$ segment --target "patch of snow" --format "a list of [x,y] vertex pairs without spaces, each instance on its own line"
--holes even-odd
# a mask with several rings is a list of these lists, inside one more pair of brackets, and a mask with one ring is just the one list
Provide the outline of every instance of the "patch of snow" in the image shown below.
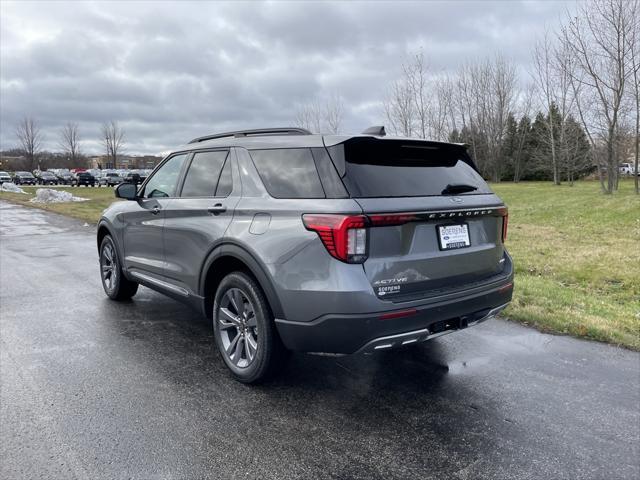
[[1,184],[0,190],[3,191],[14,193],[20,193],[25,194],[28,192],[26,192],[19,187],[13,183],[5,183],[7,182]]
[[73,196],[70,192],[62,191],[51,189],[37,189],[35,197],[30,200],[31,202],[38,203],[51,203],[74,202],[85,201],[89,199]]

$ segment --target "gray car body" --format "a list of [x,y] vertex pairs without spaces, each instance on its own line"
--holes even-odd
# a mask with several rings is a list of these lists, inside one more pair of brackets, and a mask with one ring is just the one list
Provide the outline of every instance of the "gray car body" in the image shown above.
[[[361,214],[365,211],[400,212],[416,209],[416,198],[350,199],[277,199],[269,195],[250,156],[252,149],[291,148],[323,148],[342,143],[354,136],[279,135],[219,139],[188,144],[170,154],[228,148],[232,168],[233,190],[226,198],[144,198],[117,202],[104,211],[98,226],[98,248],[105,234],[113,236],[127,278],[191,305],[210,317],[215,288],[224,275],[238,269],[248,271],[258,281],[268,300],[279,333],[285,345],[294,350],[345,354],[372,350],[379,344],[392,345],[424,340],[435,336],[428,325],[452,319],[461,319],[447,332],[487,319],[510,301],[513,276],[511,260],[498,237],[500,226],[491,223],[484,247],[467,254],[425,259],[435,276],[444,278],[455,264],[464,271],[473,255],[501,266],[502,270],[484,281],[464,284],[462,288],[445,288],[397,300],[387,300],[376,294],[373,285],[388,281],[393,272],[411,272],[411,257],[391,265],[388,258],[376,258],[375,252],[365,264],[344,263],[330,256],[316,233],[303,228],[302,213],[325,213]],[[452,211],[501,208],[505,205],[495,194],[451,198],[443,196],[430,197],[420,205],[420,211]],[[411,309],[416,314],[391,321],[381,321],[381,314]],[[214,215],[208,210],[218,204],[227,209]],[[380,237],[378,246],[392,240]],[[468,221],[472,230],[477,219]]]

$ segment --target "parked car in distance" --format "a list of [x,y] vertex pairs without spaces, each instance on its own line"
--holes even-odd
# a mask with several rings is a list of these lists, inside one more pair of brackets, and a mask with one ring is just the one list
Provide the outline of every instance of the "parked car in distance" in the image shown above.
[[31,172],[23,171],[16,171],[13,178],[13,183],[17,185],[36,185],[36,179]]
[[636,173],[635,166],[633,163],[621,163],[619,166],[619,173],[622,175],[640,175],[640,171]]
[[59,182],[58,177],[51,172],[47,171],[40,171],[36,176],[36,180],[39,185],[57,185]]
[[148,176],[148,171],[143,169],[133,171],[139,175],[139,179],[140,183],[143,183],[146,179]]
[[93,187],[97,184],[94,176],[90,172],[84,171],[74,174],[71,186],[75,186],[79,187],[82,186]]
[[192,306],[212,319],[214,338],[223,360],[235,378],[246,383],[258,382],[278,370],[290,350],[336,354],[372,353],[414,344],[483,322],[504,309],[513,297],[513,264],[505,247],[508,219],[506,206],[482,178],[464,145],[407,138],[385,138],[384,127],[373,127],[360,135],[314,135],[300,128],[252,130],[199,137],[168,155],[141,187],[124,182],[115,189],[116,196],[131,201],[117,202],[104,211],[96,230],[101,279],[105,293],[114,301],[131,298],[140,283]]
[[12,178],[11,177],[8,173],[4,171],[0,171],[0,185],[4,183],[10,183],[12,182]]
[[74,178],[72,174],[68,171],[57,171],[56,175],[58,179],[58,183],[64,185],[72,185]]
[[103,177],[102,178],[104,179],[107,186],[114,186],[118,185],[123,182],[123,178],[117,173],[115,172],[111,172],[109,173],[105,173]]
[[137,185],[141,184],[142,180],[139,173],[136,172],[138,171],[128,171],[125,175],[123,179],[123,182],[127,183],[131,183]]

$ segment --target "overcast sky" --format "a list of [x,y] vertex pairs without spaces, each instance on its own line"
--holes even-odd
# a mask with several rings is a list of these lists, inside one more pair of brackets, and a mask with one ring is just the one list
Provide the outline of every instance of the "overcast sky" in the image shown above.
[[36,118],[42,129],[46,148],[56,150],[59,129],[68,121],[78,122],[86,153],[102,153],[98,138],[101,122],[116,119],[126,131],[126,153],[160,153],[202,134],[233,129],[292,125],[297,105],[335,93],[342,96],[346,107],[343,131],[356,132],[385,121],[381,101],[407,56],[422,48],[434,71],[455,70],[461,62],[501,52],[523,71],[529,66],[531,46],[546,28],[554,27],[572,2],[537,1],[525,2],[371,2],[353,3],[251,2],[239,3],[146,1],[142,2],[12,2],[1,0],[0,148],[16,147],[15,126],[24,115]]

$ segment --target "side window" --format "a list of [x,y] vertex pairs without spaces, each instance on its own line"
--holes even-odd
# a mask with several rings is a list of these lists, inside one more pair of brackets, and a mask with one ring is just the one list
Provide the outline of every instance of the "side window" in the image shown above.
[[143,196],[147,198],[164,197],[170,197],[174,196],[181,170],[184,162],[188,154],[180,154],[170,158],[153,175],[146,184]]
[[226,197],[230,195],[232,191],[233,187],[231,167],[231,162],[228,156],[219,180],[215,195],[217,197]]
[[348,196],[335,168],[325,148],[321,147],[322,148],[313,148],[312,153],[316,163],[316,167],[321,179],[322,185],[327,198],[347,198]]
[[254,150],[250,152],[255,166],[269,194],[276,198],[326,198],[320,181],[312,154],[309,148],[298,149]]
[[195,153],[186,175],[181,195],[183,197],[212,197],[216,195],[216,187],[225,163],[228,153],[227,151],[208,151]]

